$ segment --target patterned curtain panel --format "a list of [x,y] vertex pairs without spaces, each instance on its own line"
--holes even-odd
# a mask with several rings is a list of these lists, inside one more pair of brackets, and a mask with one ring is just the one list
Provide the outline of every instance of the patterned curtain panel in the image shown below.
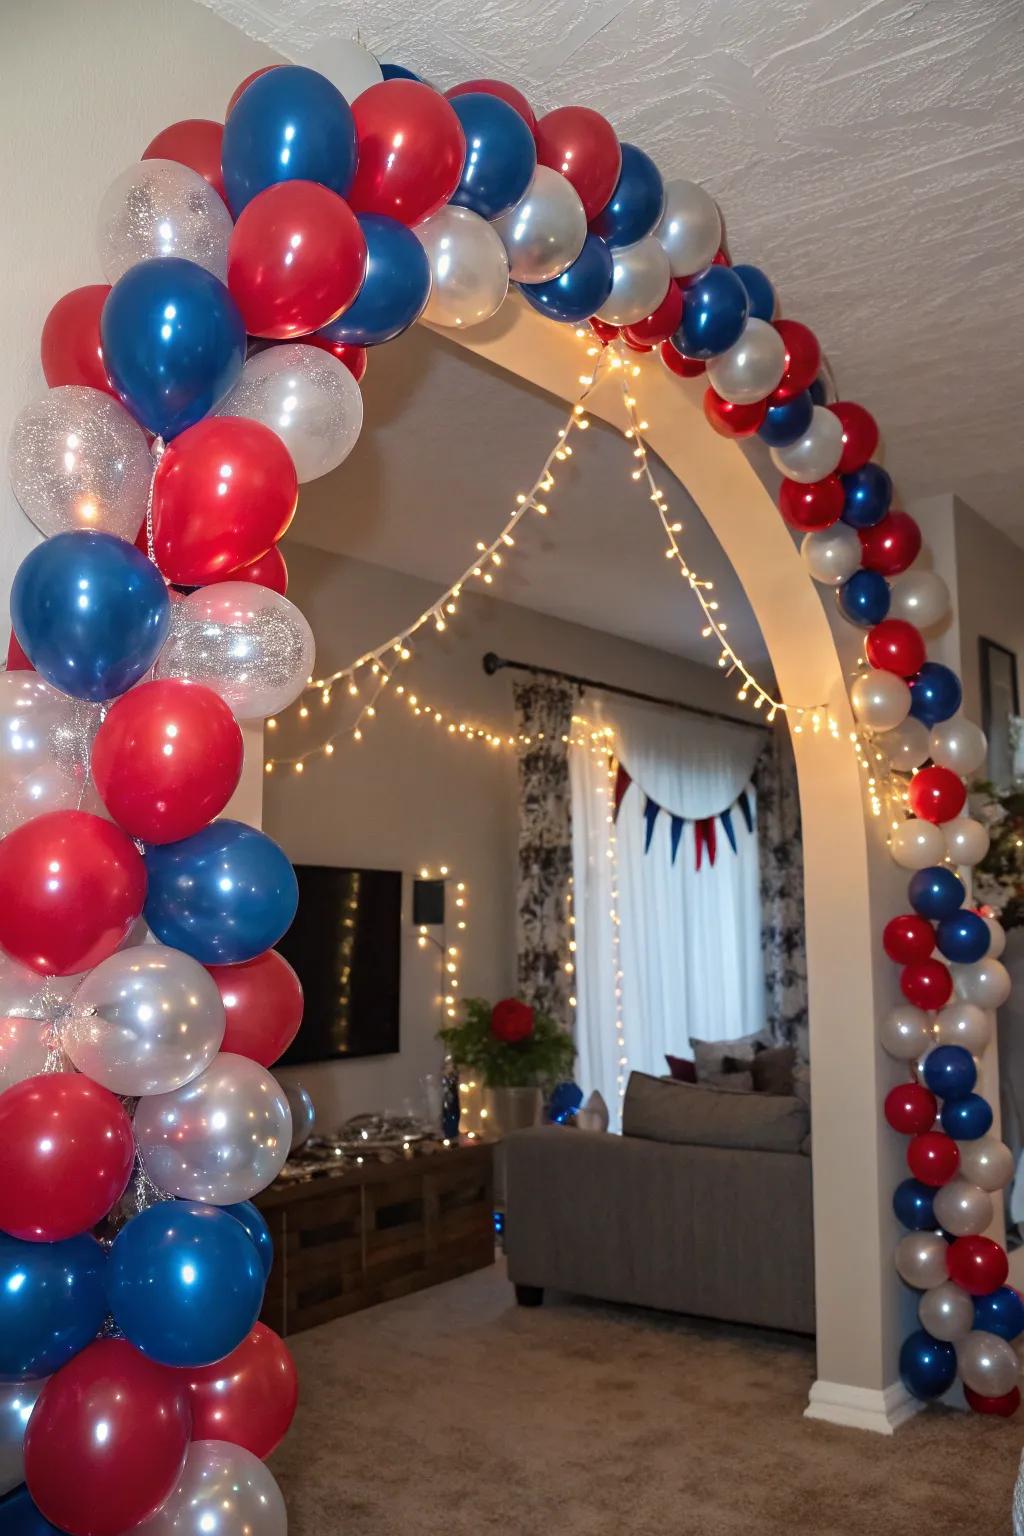
[[513,683],[519,733],[531,737],[530,745],[520,744],[518,751],[519,819],[517,926],[519,996],[569,1028],[573,979],[564,969],[569,950],[568,897],[572,868],[572,834],[568,747],[579,690],[573,685],[551,678]]
[[761,938],[766,988],[766,1021],[775,1039],[796,1046],[800,1059],[808,1059],[808,1020],[802,834],[796,770],[788,731],[774,730],[753,771],[757,802],[762,922]]

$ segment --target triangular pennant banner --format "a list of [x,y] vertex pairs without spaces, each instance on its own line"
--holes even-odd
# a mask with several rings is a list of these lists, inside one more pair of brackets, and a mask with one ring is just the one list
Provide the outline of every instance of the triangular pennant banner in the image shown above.
[[722,825],[733,852],[737,853],[737,845],[734,827],[733,826],[731,810],[727,809],[721,813],[720,818]]
[[644,848],[645,854],[649,851],[654,831],[655,824],[661,807],[648,796],[645,801],[644,813],[645,825],[645,844]]
[[747,828],[748,832],[753,832],[753,814],[746,788],[738,796],[737,802]]
[[613,818],[617,820],[622,801],[631,782],[631,776],[621,763],[618,764],[613,796]]
[[694,825],[695,863],[695,869],[699,872],[702,866],[705,836],[705,820],[695,820]]
[[671,819],[671,862],[674,867],[682,834],[685,823],[684,818],[672,814]]
[[709,858],[709,862],[713,867],[715,862],[717,849],[716,826],[714,817],[708,817],[705,823],[705,839],[708,851]]

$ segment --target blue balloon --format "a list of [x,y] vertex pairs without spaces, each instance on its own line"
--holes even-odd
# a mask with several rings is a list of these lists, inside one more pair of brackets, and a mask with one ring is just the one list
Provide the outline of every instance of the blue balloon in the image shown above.
[[161,257],[137,263],[114,284],[101,313],[101,335],[104,365],[115,389],[132,415],[153,433],[170,439],[208,414],[231,389],[239,377],[245,357],[246,333],[241,314],[224,284],[202,267],[178,257]]
[[52,1243],[25,1242],[0,1232],[0,1379],[36,1378],[52,1374],[95,1338],[107,1313],[104,1275],[106,1264],[105,1254],[94,1238],[87,1234]]
[[176,842],[144,848],[149,887],[144,912],[149,927],[162,943],[186,952],[204,965],[237,964],[253,958],[274,946],[294,920],[299,893],[293,867],[280,847],[262,832],[232,819],[219,819],[192,836]]
[[1024,1301],[1015,1289],[1009,1286],[1003,1286],[992,1292],[974,1298],[974,1326],[976,1330],[990,1332],[1011,1342],[1024,1331]]
[[844,521],[855,528],[864,528],[872,526],[880,521],[889,509],[893,488],[891,477],[881,466],[871,462],[857,470],[840,476],[844,491],[844,509],[841,515]]
[[739,339],[747,320],[749,305],[745,288],[740,280],[730,268],[712,265],[694,279],[685,291],[682,321],[673,338],[674,345],[688,358],[706,359],[724,353]]
[[823,378],[819,376],[812,383],[809,387],[809,392],[812,398],[813,405],[824,406],[828,403],[828,397],[829,393],[827,384]]
[[934,1215],[934,1189],[913,1178],[908,1178],[897,1186],[893,1195],[893,1210],[901,1224],[911,1230],[934,1230],[938,1224]]
[[988,1102],[981,1095],[970,1093],[962,1097],[947,1101],[943,1106],[940,1117],[943,1128],[949,1136],[956,1140],[975,1140],[987,1134],[993,1124],[993,1112]]
[[265,1276],[269,1277],[274,1259],[273,1242],[268,1225],[258,1208],[251,1201],[245,1201],[220,1208],[228,1214],[234,1217],[246,1230],[258,1253]]
[[889,609],[891,597],[889,585],[881,573],[863,568],[853,573],[837,590],[836,598],[840,611],[851,622],[864,628],[871,628],[885,618]]
[[732,270],[740,279],[748,295],[750,316],[768,322],[772,320],[775,311],[776,295],[774,287],[764,272],[756,266],[745,264],[733,265]]
[[802,437],[810,426],[813,415],[813,404],[809,392],[805,391],[787,401],[768,407],[764,421],[757,434],[772,447],[787,446]]
[[927,661],[909,682],[911,697],[910,714],[930,728],[936,724],[952,717],[959,709],[962,699],[962,689],[959,679],[952,670],[940,663]]
[[380,66],[384,80],[399,79],[409,80],[419,83],[425,83],[422,77],[401,64],[381,61]]
[[153,664],[166,638],[170,620],[170,604],[165,583],[156,566],[131,544],[108,533],[80,530],[59,533],[32,549],[15,574],[10,603],[13,628],[30,661],[44,679],[66,694],[95,703],[115,698],[140,680]]
[[222,143],[222,169],[228,204],[235,218],[256,195],[270,186],[290,179],[315,181],[345,197],[355,174],[357,159],[357,135],[350,105],[327,77],[303,66],[289,65],[276,67],[247,86],[228,117]]
[[146,1356],[167,1366],[201,1366],[221,1359],[246,1337],[260,1313],[266,1278],[259,1254],[241,1222],[215,1206],[183,1201],[156,1204],[131,1219],[115,1238],[108,1258],[108,1289],[110,1310],[127,1339]]
[[317,335],[331,341],[367,347],[381,344],[396,337],[412,325],[423,311],[430,293],[431,278],[429,261],[423,246],[410,228],[387,216],[362,214],[357,217],[367,245],[367,263],[365,281],[355,301],[339,318],[321,329]]
[[548,1104],[548,1112],[550,1120],[555,1123],[561,1124],[574,1114],[583,1102],[583,1091],[574,1081],[564,1081],[555,1085],[551,1092]]
[[518,285],[521,293],[536,310],[560,322],[577,323],[588,318],[599,310],[611,293],[614,263],[610,248],[599,236],[588,233],[580,255],[562,274],[545,282]]
[[608,202],[591,221],[590,228],[614,249],[634,244],[652,231],[661,217],[664,207],[664,184],[659,171],[651,158],[636,146],[624,141],[621,145],[621,168],[617,183]]
[[951,869],[944,866],[931,866],[914,872],[908,884],[908,895],[911,905],[918,914],[933,921],[952,916],[962,905],[966,894],[964,885]]
[[965,908],[940,920],[937,929],[937,946],[944,957],[953,963],[968,964],[982,959],[988,952],[991,940],[991,934],[985,921],[978,913]]
[[916,1398],[927,1401],[941,1397],[952,1385],[956,1377],[956,1351],[953,1343],[936,1339],[920,1328],[905,1339],[900,1351],[899,1362],[899,1373],[905,1387]]
[[0,1536],[66,1536],[45,1518],[32,1499],[25,1484],[21,1484],[0,1500]]
[[490,221],[507,212],[523,197],[536,169],[537,157],[535,138],[520,113],[498,97],[482,92],[467,92],[451,99],[449,104],[459,118],[466,139],[466,152],[459,184],[450,200],[453,204],[465,207]]
[[978,1074],[971,1053],[961,1046],[951,1045],[938,1045],[928,1052],[923,1064],[923,1073],[926,1085],[936,1095],[948,1101],[965,1097],[974,1089]]

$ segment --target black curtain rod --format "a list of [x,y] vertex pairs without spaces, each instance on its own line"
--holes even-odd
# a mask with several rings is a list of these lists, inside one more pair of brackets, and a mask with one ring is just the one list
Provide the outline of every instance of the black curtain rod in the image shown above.
[[489,675],[508,669],[570,682],[576,685],[640,701],[754,730],[767,731],[771,728],[759,722],[739,720],[723,713],[621,686],[610,684],[550,667],[536,665],[501,657],[492,651],[482,657],[483,670]]

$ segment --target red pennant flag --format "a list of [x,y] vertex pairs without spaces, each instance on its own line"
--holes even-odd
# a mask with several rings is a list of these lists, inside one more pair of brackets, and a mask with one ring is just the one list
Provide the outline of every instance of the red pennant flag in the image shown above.
[[613,796],[613,814],[615,821],[617,819],[623,798],[631,782],[631,778],[628,772],[621,763],[618,763]]
[[33,670],[32,665],[12,630],[10,637],[7,658],[7,671],[24,670]]
[[714,866],[717,849],[717,842],[714,817],[697,820],[694,824],[695,838],[695,866],[697,871],[701,870],[704,848],[706,844],[710,866]]

